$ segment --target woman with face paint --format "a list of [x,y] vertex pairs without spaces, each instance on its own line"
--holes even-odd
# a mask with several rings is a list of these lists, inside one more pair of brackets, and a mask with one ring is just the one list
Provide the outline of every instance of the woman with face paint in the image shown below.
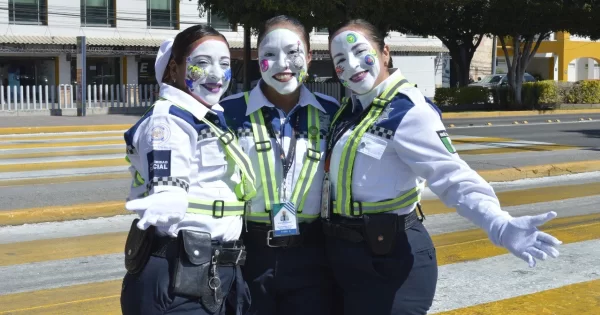
[[258,36],[258,58],[262,78],[256,87],[249,92],[230,96],[221,102],[230,126],[239,133],[240,144],[249,155],[258,178],[256,184],[257,194],[246,214],[247,226],[243,239],[249,254],[243,269],[244,276],[250,288],[252,304],[249,314],[269,315],[274,314],[330,315],[332,277],[325,260],[324,238],[319,220],[325,139],[331,117],[340,107],[335,99],[319,93],[311,93],[303,84],[311,58],[308,35],[303,25],[295,19],[285,16],[278,16],[267,21]]
[[436,251],[429,235],[422,223],[424,217],[419,203],[425,180],[429,188],[448,206],[456,207],[458,213],[486,231],[493,244],[504,247],[533,267],[538,259],[546,259],[548,255],[557,258],[559,240],[537,229],[542,224],[555,217],[555,211],[536,216],[514,217],[502,210],[492,187],[463,161],[456,152],[442,122],[440,111],[397,71],[392,73],[388,68],[390,50],[374,26],[363,20],[352,20],[343,24],[330,33],[330,51],[339,80],[353,92],[351,98],[342,101],[342,108],[334,117],[328,142],[325,165],[326,177],[323,198],[329,201],[330,211],[323,211],[323,225],[327,240],[327,255],[343,295],[344,314],[403,315],[426,314],[432,304],[436,289],[437,273]]
[[157,80],[160,84],[160,97],[138,122],[124,134],[127,147],[127,159],[131,164],[130,170],[134,178],[126,206],[127,210],[136,212],[141,218],[133,221],[125,246],[125,264],[128,272],[123,281],[121,304],[123,314],[226,314],[241,314],[249,302],[240,268],[245,261],[246,251],[240,239],[243,223],[242,216],[247,203],[255,194],[255,176],[249,160],[226,125],[219,99],[228,87],[231,77],[229,48],[225,37],[209,26],[197,25],[184,30],[173,39],[165,41],[161,46],[155,64]]

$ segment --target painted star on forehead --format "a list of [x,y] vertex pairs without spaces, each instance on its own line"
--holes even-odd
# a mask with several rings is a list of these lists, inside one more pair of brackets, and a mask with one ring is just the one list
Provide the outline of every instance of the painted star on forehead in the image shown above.
[[380,115],[376,122],[377,123],[379,123],[385,120],[389,119],[389,116],[393,109],[389,106],[384,109],[384,110]]

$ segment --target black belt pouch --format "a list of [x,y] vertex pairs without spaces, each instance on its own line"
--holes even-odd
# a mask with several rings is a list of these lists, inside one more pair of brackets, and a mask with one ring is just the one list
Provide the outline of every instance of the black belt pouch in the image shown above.
[[135,219],[132,223],[127,238],[125,245],[125,267],[129,274],[136,274],[143,270],[148,261],[151,254],[152,244],[155,233],[155,227],[151,226],[145,230],[141,230],[137,226],[139,219]]
[[398,216],[395,214],[377,214],[375,215],[363,215],[365,240],[366,244],[374,255],[386,255],[392,252],[396,242],[398,227]]
[[178,235],[179,250],[174,266],[172,286],[175,294],[198,298],[211,295],[211,291],[208,285],[212,254],[212,247],[211,236],[209,233],[185,230],[181,230]]

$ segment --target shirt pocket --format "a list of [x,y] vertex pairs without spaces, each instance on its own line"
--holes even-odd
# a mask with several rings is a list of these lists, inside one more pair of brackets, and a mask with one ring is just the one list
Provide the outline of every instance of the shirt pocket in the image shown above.
[[388,144],[386,140],[382,139],[370,134],[365,133],[362,138],[357,151],[362,154],[377,160],[381,160],[382,156],[383,156]]
[[224,149],[219,145],[217,139],[203,142],[198,143],[200,151],[201,166],[205,167],[218,166],[223,166],[228,164],[227,162],[226,155]]

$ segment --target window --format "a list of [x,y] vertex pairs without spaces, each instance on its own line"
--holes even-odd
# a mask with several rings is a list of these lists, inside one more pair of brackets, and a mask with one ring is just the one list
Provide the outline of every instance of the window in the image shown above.
[[329,32],[327,27],[323,28],[315,28],[315,34],[328,34]]
[[147,0],[147,26],[151,28],[156,28],[179,29],[179,24],[178,7],[177,9],[178,1],[176,0]]
[[208,24],[217,30],[222,31],[231,31],[233,30],[231,24],[228,20],[220,17],[219,15],[215,14],[211,11],[208,17]]
[[114,0],[81,0],[81,24],[84,26],[104,26],[115,27],[116,23],[114,5]]
[[47,25],[47,0],[9,0],[9,22],[12,24],[22,24],[43,25]]

